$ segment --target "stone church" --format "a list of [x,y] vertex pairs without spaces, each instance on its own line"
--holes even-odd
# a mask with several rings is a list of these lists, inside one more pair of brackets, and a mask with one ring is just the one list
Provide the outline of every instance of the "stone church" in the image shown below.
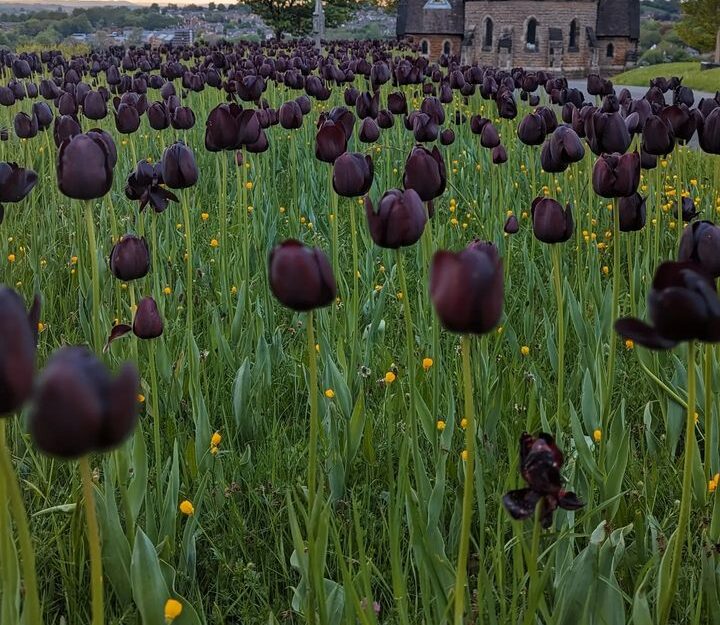
[[569,76],[586,74],[591,71],[611,75],[635,64],[640,26],[640,0],[398,0],[397,36],[409,38],[418,45],[421,53],[435,60],[441,55],[459,55],[463,62],[502,68],[522,67],[528,70],[545,70],[561,72]]

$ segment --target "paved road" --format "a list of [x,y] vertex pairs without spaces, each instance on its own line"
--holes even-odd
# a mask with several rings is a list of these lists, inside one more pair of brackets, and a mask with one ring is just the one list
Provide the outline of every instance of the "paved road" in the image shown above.
[[[622,85],[614,85],[617,94],[623,87],[628,89],[634,99],[642,97],[647,91],[649,87],[626,86]],[[587,80],[568,80],[569,86],[582,90],[587,95],[586,89],[587,85]],[[710,98],[714,97],[714,94],[700,91],[694,91],[695,99],[695,105],[697,105],[701,98]],[[672,95],[673,93],[669,92],[665,94],[667,103],[671,103]]]

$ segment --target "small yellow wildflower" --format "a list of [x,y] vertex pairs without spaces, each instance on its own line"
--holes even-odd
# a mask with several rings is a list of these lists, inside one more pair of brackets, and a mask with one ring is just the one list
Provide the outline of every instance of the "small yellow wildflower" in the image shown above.
[[16,259],[16,258],[15,254],[12,254],[12,253],[8,255],[8,260],[10,263],[14,263]]
[[385,374],[384,378],[384,382],[387,384],[392,384],[396,379],[396,374],[391,371],[389,371]]
[[210,246],[213,248],[215,248],[219,247],[219,243],[217,239],[213,238],[210,242]]
[[138,403],[144,403],[145,401],[145,397],[143,394],[139,394],[138,393],[137,398]]
[[461,452],[461,458],[463,461],[467,461],[468,457],[469,457],[468,450],[467,451],[466,449]]
[[436,428],[437,430],[442,432],[446,427],[446,422],[442,420],[438,420],[436,423]]
[[249,181],[245,183],[245,188],[249,191],[253,189],[254,185],[252,181]]
[[164,616],[167,622],[171,622],[177,618],[182,612],[183,608],[182,603],[174,599],[168,599],[165,604],[164,609]]
[[46,328],[46,325],[42,322],[38,322],[38,332],[42,333]]
[[466,429],[468,424],[468,422],[467,418],[462,418],[460,422],[460,426],[462,429]]
[[170,286],[165,286],[163,290],[163,293],[166,295],[170,295],[172,294],[172,290]]
[[193,504],[188,500],[184,500],[179,504],[179,509],[181,513],[187,516],[192,516],[195,511]]
[[593,431],[593,439],[596,443],[600,443],[602,439],[602,433],[601,429],[598,428]]
[[427,372],[433,365],[433,359],[428,357],[427,357],[423,359],[422,364],[423,369]]
[[329,399],[333,399],[335,396],[334,390],[330,388],[327,388],[324,393],[325,397]]
[[628,340],[625,340],[625,346],[627,350],[632,350],[634,347],[634,341],[630,339],[626,339]]
[[530,350],[529,346],[525,345],[523,345],[520,349],[521,355],[523,356],[527,356],[530,354]]
[[217,447],[219,446],[222,440],[222,438],[221,434],[217,431],[212,435],[211,440],[211,445]]
[[207,212],[203,212],[202,214],[201,212],[201,218],[203,221],[207,221],[209,219],[209,215]]

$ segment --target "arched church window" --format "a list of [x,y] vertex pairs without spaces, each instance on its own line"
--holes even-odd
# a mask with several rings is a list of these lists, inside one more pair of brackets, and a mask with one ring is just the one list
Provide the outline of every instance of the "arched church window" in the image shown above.
[[485,25],[483,41],[483,47],[488,48],[492,48],[493,34],[493,28],[494,24],[492,19],[488,17],[485,21]]
[[537,43],[537,28],[538,24],[537,20],[533,16],[527,21],[526,32],[526,36],[525,38],[527,47],[532,50],[536,49]]
[[578,31],[577,20],[573,19],[570,24],[569,35],[569,42],[568,46],[570,50],[578,50]]
[[614,45],[611,43],[607,44],[606,53],[607,58],[613,58],[614,56]]
[[451,53],[451,43],[449,40],[445,40],[443,44],[443,54],[448,55],[452,54]]
[[421,53],[426,56],[429,52],[429,44],[428,40],[425,39],[421,41]]

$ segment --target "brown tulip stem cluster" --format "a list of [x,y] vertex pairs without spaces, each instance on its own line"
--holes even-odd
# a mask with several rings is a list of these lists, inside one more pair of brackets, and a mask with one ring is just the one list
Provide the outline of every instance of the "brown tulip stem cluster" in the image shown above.
[[89,547],[91,574],[91,602],[92,618],[91,625],[104,625],[104,601],[102,565],[99,528],[95,505],[93,481],[88,456],[84,456],[79,461],[79,466],[81,477],[87,527],[87,536]]
[[474,477],[475,445],[476,432],[475,427],[472,376],[470,359],[471,345],[471,335],[465,334],[462,339],[462,360],[464,399],[464,416],[466,420],[465,435],[465,448],[467,455],[465,462],[461,528],[456,573],[454,609],[454,625],[463,625],[465,610],[465,587],[467,579],[467,566],[470,543],[470,532],[472,521]]
[[559,245],[552,245],[551,250],[553,265],[553,279],[557,305],[557,326],[558,330],[557,341],[557,416],[558,422],[564,426],[566,425],[564,418],[565,358],[565,326],[564,305],[563,282],[561,248]]
[[672,604],[675,596],[682,558],[683,549],[687,538],[687,532],[693,495],[692,480],[696,444],[695,433],[696,376],[696,365],[695,361],[696,347],[695,341],[691,340],[688,344],[687,379],[687,390],[688,394],[682,491],[679,515],[677,528],[670,540],[673,544],[672,558],[669,578],[659,599],[659,625],[666,625],[669,620]]
[[[17,529],[21,555],[24,588],[25,589],[24,611],[28,623],[43,625],[42,612],[38,593],[34,551],[26,512],[22,496],[12,464],[10,453],[6,443],[6,420],[0,417],[0,501],[5,502],[8,498]],[[2,514],[6,514],[3,509]]]
[[85,218],[88,241],[89,260],[91,269],[92,293],[92,324],[93,334],[92,341],[93,349],[99,353],[103,344],[103,336],[101,328],[100,303],[100,289],[99,266],[97,254],[97,245],[92,200],[85,200],[84,205]]

